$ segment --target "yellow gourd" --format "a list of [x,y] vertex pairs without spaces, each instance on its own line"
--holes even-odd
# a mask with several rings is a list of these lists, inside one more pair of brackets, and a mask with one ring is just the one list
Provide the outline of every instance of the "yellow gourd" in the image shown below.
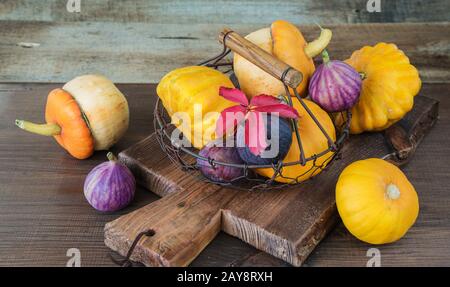
[[[322,152],[328,148],[328,142],[325,136],[297,99],[293,97],[293,107],[297,110],[299,115],[298,124],[298,128],[306,158]],[[281,175],[275,178],[276,181],[286,183],[294,183],[295,180],[299,182],[306,180],[322,171],[313,167],[313,161],[308,161],[303,167],[300,164],[282,167]],[[332,140],[335,141],[336,137],[335,129],[332,121],[328,114],[316,104],[314,102],[304,99],[306,106],[310,109]],[[292,144],[287,154],[283,160],[284,163],[295,162],[300,160],[300,150],[296,138],[295,131],[292,135],[293,140]],[[329,152],[316,159],[315,163],[317,166],[322,165],[325,167],[333,153]],[[274,173],[273,168],[256,169],[258,174],[271,178]]]
[[419,209],[418,197],[414,188],[400,169],[392,164],[380,159],[372,158],[364,160],[357,161],[346,167],[339,177],[336,188],[336,205],[343,222],[346,227],[354,236],[363,241],[373,244],[381,244],[393,242],[401,238],[414,223],[418,215]]
[[[417,95],[421,87],[421,82],[417,69],[411,65],[407,56],[393,44],[379,43],[374,46],[366,46],[359,50],[354,52],[350,58],[345,61],[359,72],[360,72],[363,78],[361,93],[359,101],[352,109],[352,117],[350,129],[352,134],[356,134],[366,131],[379,131],[385,129],[402,118],[406,113],[412,109],[414,96]],[[338,116],[336,119],[343,118]]]
[[[302,96],[306,95],[309,79],[315,71],[314,63],[312,58],[320,54],[327,46],[331,40],[332,34],[331,30],[321,28],[321,33],[319,38],[309,43],[307,43],[299,29],[294,25],[289,22],[282,20],[277,20],[272,23],[270,27],[260,29],[249,34],[245,38],[270,54],[301,72],[303,76],[303,80],[297,88],[297,92]],[[260,94],[265,94],[277,96],[285,93],[283,83],[241,56],[235,53],[233,65],[235,73],[239,81],[240,87],[245,94],[250,98]],[[292,89],[290,94],[294,95]]]
[[164,76],[157,87],[157,93],[161,100],[166,110],[171,117],[173,123],[186,137],[191,142],[194,147],[200,149],[210,141],[214,139],[214,133],[217,120],[221,111],[226,108],[236,104],[219,96],[219,89],[221,86],[230,88],[234,88],[230,79],[222,73],[212,68],[201,66],[190,66],[173,70]]

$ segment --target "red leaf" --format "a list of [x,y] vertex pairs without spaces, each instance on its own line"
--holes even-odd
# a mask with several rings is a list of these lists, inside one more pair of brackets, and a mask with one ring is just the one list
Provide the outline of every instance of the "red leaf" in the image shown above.
[[280,104],[280,100],[277,98],[269,95],[261,94],[262,95],[258,95],[251,98],[250,105],[255,106],[262,106],[271,105]]
[[297,119],[299,116],[297,110],[288,105],[279,103],[280,104],[261,106],[257,106],[253,108],[254,111],[270,113],[278,113],[280,117],[287,118]]
[[243,92],[238,89],[232,88],[220,87],[219,90],[219,95],[220,95],[226,99],[240,104],[244,106],[248,106],[249,103],[247,98]]
[[232,128],[245,119],[245,116],[246,108],[242,106],[238,105],[230,107],[229,107],[223,110],[220,115],[216,123],[216,129],[215,133],[217,138],[221,137],[231,131]]

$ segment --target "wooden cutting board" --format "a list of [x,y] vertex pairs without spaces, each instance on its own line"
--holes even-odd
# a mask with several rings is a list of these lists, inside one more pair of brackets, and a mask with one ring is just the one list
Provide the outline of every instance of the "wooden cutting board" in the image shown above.
[[307,257],[339,219],[335,204],[334,188],[338,177],[343,168],[353,161],[372,157],[385,158],[398,165],[406,163],[411,157],[420,142],[438,118],[438,102],[422,95],[415,99],[415,107],[405,118],[382,133],[369,133],[352,136],[343,146],[342,157],[332,162],[325,171],[312,179],[301,184],[286,189],[265,192],[257,191],[245,191],[222,187],[202,181],[195,173],[184,172],[171,162],[162,151],[154,134],[119,154],[119,159],[132,170],[140,184],[163,198],[106,224],[105,229],[105,244],[125,257],[134,240],[140,232],[151,229],[156,233],[150,237],[144,236],[137,244],[130,259],[150,266],[186,266],[206,247],[221,230],[246,242],[295,266],[300,266]]

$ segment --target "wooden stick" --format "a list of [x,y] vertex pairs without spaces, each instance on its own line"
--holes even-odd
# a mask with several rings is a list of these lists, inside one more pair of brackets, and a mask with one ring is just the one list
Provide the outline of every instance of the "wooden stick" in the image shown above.
[[303,77],[301,73],[257,46],[235,32],[225,27],[224,29],[219,35],[219,41],[224,44],[234,52],[240,55],[266,72],[285,83],[288,87],[295,88],[301,83]]

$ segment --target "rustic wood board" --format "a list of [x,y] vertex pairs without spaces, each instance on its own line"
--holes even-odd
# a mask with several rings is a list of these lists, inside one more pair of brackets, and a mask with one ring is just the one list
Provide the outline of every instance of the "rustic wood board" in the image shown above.
[[[101,73],[117,83],[157,83],[164,74],[177,67],[196,64],[219,53],[223,49],[216,39],[219,32],[227,25],[242,35],[268,25],[274,18],[254,17],[242,17],[242,22],[222,21],[214,22],[172,23],[128,21],[95,22],[21,21],[15,21],[12,14],[10,20],[0,21],[0,82],[66,82],[78,75],[89,73]],[[346,59],[356,50],[365,45],[373,45],[379,42],[387,42],[396,43],[406,54],[418,69],[424,83],[450,82],[449,59],[450,41],[442,35],[450,35],[450,23],[356,24],[327,24],[333,31],[333,38],[330,44],[329,53],[335,59]],[[303,24],[301,18],[296,15],[291,20],[300,27],[307,40],[315,39],[318,34],[318,26]],[[16,44],[20,42],[31,42],[41,44],[33,48],[24,48]],[[59,13],[54,12],[53,17],[59,17]],[[244,20],[252,18],[255,22]],[[430,6],[427,1],[427,11]]]
[[372,157],[386,158],[399,165],[403,164],[411,157],[419,143],[436,121],[438,113],[438,102],[425,97],[417,97],[414,109],[400,122],[391,127],[384,133],[369,133],[351,137],[344,147],[342,153],[342,158],[333,162],[325,172],[302,184],[282,191],[258,192],[243,191],[222,187],[201,181],[196,176],[182,171],[169,161],[161,150],[154,135],[150,136],[132,147],[119,154],[120,160],[129,166],[137,177],[140,183],[163,198],[109,223],[105,227],[105,244],[122,255],[126,254],[137,234],[147,229],[153,229],[156,234],[152,237],[146,237],[138,243],[133,253],[132,259],[150,266],[184,266],[189,264],[221,230],[236,237],[262,250],[296,266],[300,266],[317,245],[334,225],[338,218],[335,206],[334,187],[338,176],[344,167],[355,160]]

